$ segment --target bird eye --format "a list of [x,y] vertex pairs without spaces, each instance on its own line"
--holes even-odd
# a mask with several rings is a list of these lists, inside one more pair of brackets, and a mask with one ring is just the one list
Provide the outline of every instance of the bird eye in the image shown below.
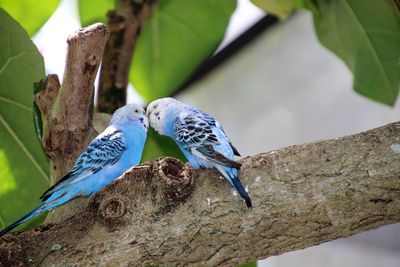
[[139,113],[139,110],[137,109],[134,111],[137,113]]

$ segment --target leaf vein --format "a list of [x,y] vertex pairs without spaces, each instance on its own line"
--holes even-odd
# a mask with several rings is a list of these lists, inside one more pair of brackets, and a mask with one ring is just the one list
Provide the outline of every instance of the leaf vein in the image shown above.
[[5,101],[3,102],[9,103],[21,108],[22,109],[26,110],[27,111],[32,112],[32,108],[29,107],[23,104],[17,102],[13,100],[0,96],[0,101]]
[[29,151],[22,142],[10,126],[4,119],[3,116],[0,115],[0,122],[5,128],[16,142],[19,145],[26,155],[31,161],[38,170],[42,177],[43,176],[45,179],[47,184],[48,180],[48,176],[45,173],[41,168],[39,164]]
[[21,53],[14,56],[9,57],[6,62],[3,66],[3,67],[0,68],[0,76],[2,73],[11,62],[16,59],[27,54],[31,53],[35,53],[35,51],[25,51]]
[[343,0],[344,4],[345,4],[349,11],[349,12],[354,19],[359,28],[361,33],[364,35],[367,40],[367,45],[371,47],[370,48],[379,68],[379,69],[382,73],[390,95],[393,97],[396,97],[395,92],[394,94],[390,88],[390,84],[389,79],[387,76],[381,61],[380,60],[377,52],[375,47],[372,44],[371,38],[369,37],[367,33],[356,14],[354,12],[347,0]]

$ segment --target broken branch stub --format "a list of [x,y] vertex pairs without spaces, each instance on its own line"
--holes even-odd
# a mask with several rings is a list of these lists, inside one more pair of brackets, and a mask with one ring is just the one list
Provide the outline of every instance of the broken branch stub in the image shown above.
[[[98,68],[100,64],[106,42],[109,36],[109,32],[104,24],[100,23],[96,23],[77,31],[68,38],[68,48],[65,69],[61,87],[56,75],[49,75],[45,82],[44,89],[35,96],[35,100],[41,112],[43,127],[42,143],[47,153],[51,157],[50,172],[50,183],[53,184],[71,170],[76,159],[93,139],[97,134],[92,122],[93,116],[93,103],[94,83]],[[74,213],[74,208],[67,208],[63,207],[56,212],[63,211],[64,215],[50,216],[51,217],[56,217],[60,220],[64,219]],[[67,210],[70,209],[71,213]]]
[[170,210],[180,204],[189,196],[193,186],[192,173],[191,168],[174,158],[167,157],[158,159],[150,164],[143,164],[129,170],[123,175],[124,179],[118,180],[112,183],[96,195],[89,205],[89,209],[95,212],[102,221],[111,228],[117,223],[122,223],[126,220],[123,219],[125,212],[130,210],[129,214],[135,213],[139,213],[144,216],[159,216]]
[[42,142],[47,153],[51,158],[53,162],[53,168],[51,177],[53,183],[69,171],[77,157],[87,145],[97,134],[94,130],[92,125],[93,107],[93,96],[94,82],[104,49],[109,33],[104,24],[98,23],[82,29],[71,35],[68,39],[68,49],[63,81],[60,87],[57,76],[55,75],[49,75],[45,83],[45,88],[35,96],[35,100],[41,112],[44,127],[43,132]]

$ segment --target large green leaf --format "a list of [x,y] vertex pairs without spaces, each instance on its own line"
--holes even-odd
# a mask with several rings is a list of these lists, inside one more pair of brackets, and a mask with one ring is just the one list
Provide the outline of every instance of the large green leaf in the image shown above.
[[24,27],[31,36],[37,32],[40,28],[48,19],[52,15],[59,3],[59,0],[0,0],[0,7],[4,9],[15,19]]
[[306,5],[314,14],[314,22],[316,31],[321,43],[338,55],[348,66],[352,71],[354,75],[354,81],[353,86],[356,91],[361,94],[377,101],[390,105],[394,104],[398,93],[400,80],[400,66],[399,62],[400,54],[400,15],[393,0],[337,0],[333,1],[329,0],[307,0]]
[[138,40],[137,46],[134,53],[130,75],[130,79],[139,93],[148,101],[163,97],[168,96],[191,75],[198,65],[211,55],[223,38],[230,17],[236,6],[236,0],[204,0],[198,1],[176,0],[163,1],[153,9],[150,19],[146,22]]
[[44,60],[24,29],[2,9],[0,10],[0,53],[0,182],[0,229],[32,209],[39,203],[39,197],[49,185],[48,174],[48,160],[36,135],[32,114],[33,92],[33,83],[45,77]]
[[277,16],[281,19],[285,19],[291,14],[294,9],[298,7],[302,7],[303,1],[304,0],[250,0],[253,4],[257,6],[266,12]]
[[101,22],[106,23],[107,21],[107,17],[106,15],[109,10],[114,9],[116,0],[99,0],[95,1],[91,0],[79,0],[79,9],[80,19],[83,27],[97,22]]

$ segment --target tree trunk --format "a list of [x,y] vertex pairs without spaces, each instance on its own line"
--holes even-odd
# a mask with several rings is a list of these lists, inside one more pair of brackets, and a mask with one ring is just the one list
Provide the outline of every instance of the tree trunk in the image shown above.
[[394,123],[383,127],[347,137],[294,146],[242,159],[240,178],[252,197],[254,208],[249,210],[239,196],[234,194],[227,181],[219,179],[220,175],[213,170],[194,170],[173,158],[165,158],[143,164],[126,172],[121,179],[117,180],[93,197],[86,209],[62,223],[44,226],[38,229],[5,236],[0,239],[0,265],[87,265],[130,266],[187,265],[232,266],[307,247],[400,221],[400,123]]
[[126,104],[127,88],[129,81],[129,73],[134,49],[136,42],[144,23],[157,1],[155,0],[142,0],[136,1],[122,0],[118,2],[117,9],[108,12],[108,27],[110,30],[110,37],[105,48],[103,62],[101,67],[97,103],[97,109],[101,112],[112,113],[117,109]]

